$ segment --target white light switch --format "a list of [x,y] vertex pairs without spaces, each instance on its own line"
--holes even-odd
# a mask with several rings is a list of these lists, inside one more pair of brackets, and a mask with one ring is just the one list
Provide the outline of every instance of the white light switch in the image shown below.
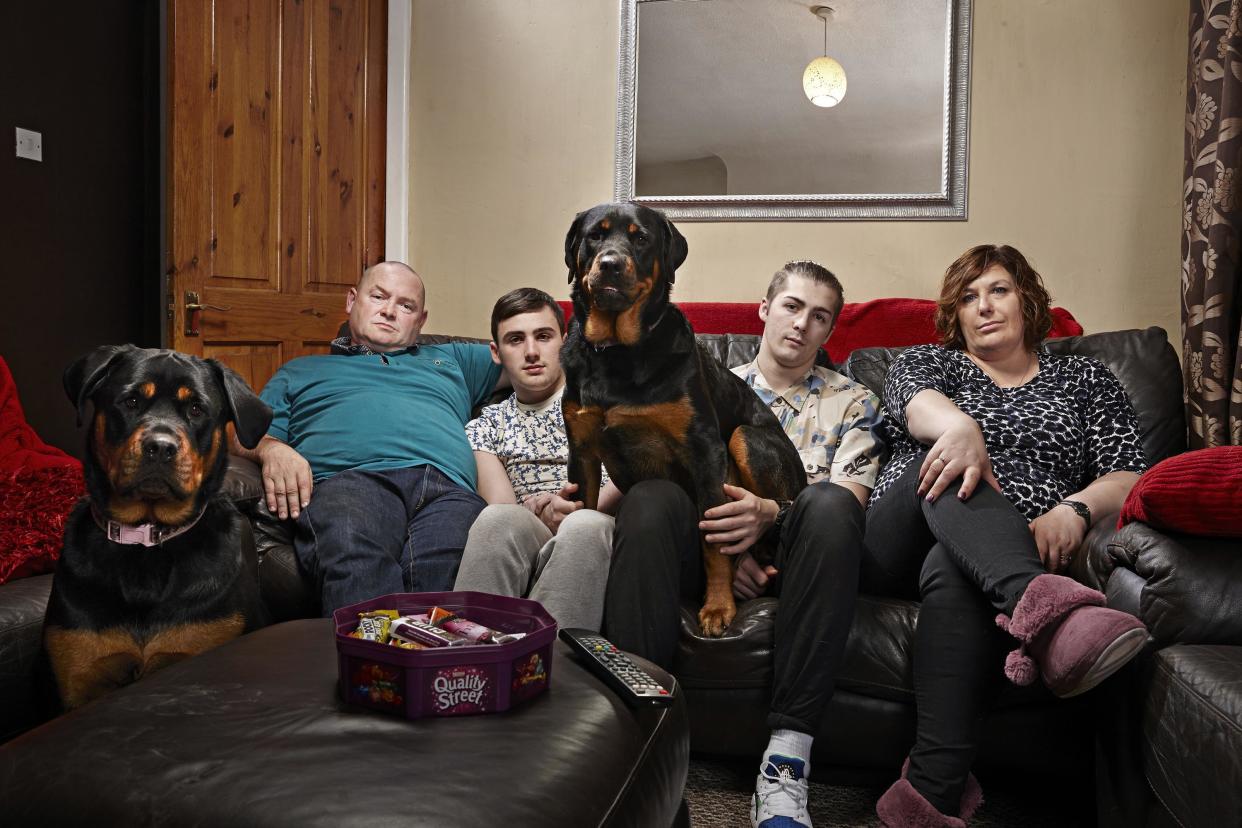
[[42,162],[42,142],[41,133],[17,127],[16,132],[16,157]]

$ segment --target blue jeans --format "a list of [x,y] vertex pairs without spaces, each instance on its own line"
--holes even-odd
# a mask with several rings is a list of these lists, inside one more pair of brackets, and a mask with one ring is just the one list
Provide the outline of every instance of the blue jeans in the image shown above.
[[392,592],[451,591],[471,524],[486,505],[480,496],[454,482],[433,466],[380,470],[351,470],[337,474],[315,485],[310,502],[297,518],[294,547],[302,574],[314,580],[321,594],[323,615],[330,616],[335,609]]

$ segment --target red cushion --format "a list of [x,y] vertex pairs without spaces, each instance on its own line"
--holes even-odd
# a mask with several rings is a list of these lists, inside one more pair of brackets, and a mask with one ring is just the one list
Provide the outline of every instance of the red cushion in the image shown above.
[[[852,350],[865,347],[896,347],[939,342],[934,324],[935,302],[928,299],[884,298],[861,303],[846,303],[826,348],[834,364],[841,365]],[[758,302],[678,302],[678,306],[697,333],[763,334],[763,322],[758,318]],[[1068,311],[1060,307],[1052,309],[1053,327],[1049,334],[1050,338],[1081,335],[1084,330]],[[567,317],[572,314],[572,304],[567,301],[560,301]]]
[[1187,452],[1167,459],[1150,468],[1132,489],[1123,506],[1118,524],[1119,528],[1129,522],[1140,521],[1156,528],[1188,534],[1227,537],[1242,537],[1242,446],[1224,446]]
[[51,572],[54,568],[62,547],[65,520],[84,490],[81,466],[75,464],[12,472],[0,473],[0,584],[23,577]]

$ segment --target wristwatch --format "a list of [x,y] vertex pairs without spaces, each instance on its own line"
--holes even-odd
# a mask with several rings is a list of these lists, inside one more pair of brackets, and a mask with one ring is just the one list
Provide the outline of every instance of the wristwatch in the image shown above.
[[1090,529],[1092,524],[1092,515],[1089,507],[1080,501],[1069,499],[1062,499],[1058,505],[1065,505],[1072,509],[1086,524],[1087,529]]

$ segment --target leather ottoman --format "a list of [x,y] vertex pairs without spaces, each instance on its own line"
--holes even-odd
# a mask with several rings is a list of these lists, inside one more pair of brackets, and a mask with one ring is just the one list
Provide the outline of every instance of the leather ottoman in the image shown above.
[[682,796],[688,769],[689,740],[686,707],[680,690],[664,672],[643,664],[674,691],[673,706],[632,709],[574,660],[560,640],[554,644],[551,685],[545,693],[502,714],[410,720],[345,707],[337,698],[337,652],[329,619],[292,621],[260,630],[196,658],[175,665],[0,746],[0,795],[6,824],[341,825],[669,826],[686,820]]

